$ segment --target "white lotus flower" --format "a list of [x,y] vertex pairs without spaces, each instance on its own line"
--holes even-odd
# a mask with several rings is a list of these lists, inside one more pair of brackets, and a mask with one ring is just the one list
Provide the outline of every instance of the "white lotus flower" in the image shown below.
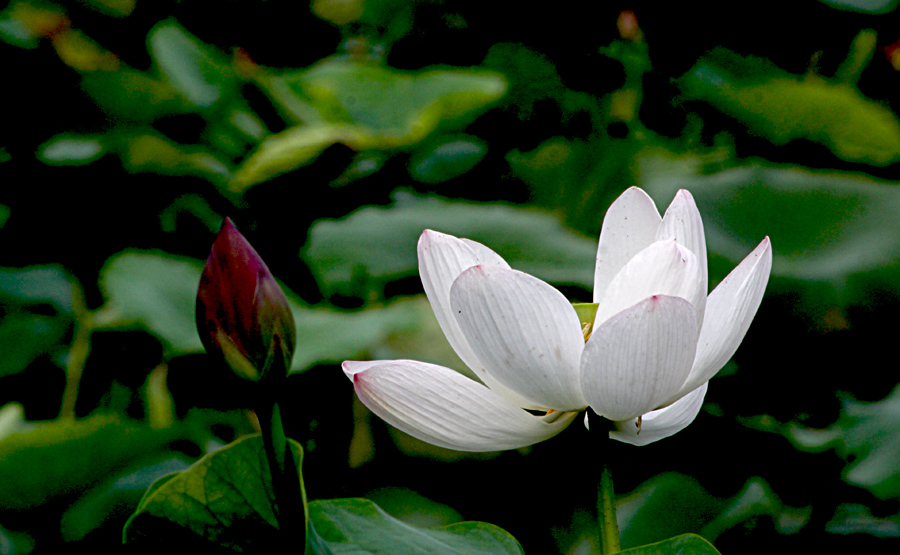
[[551,437],[571,423],[577,413],[587,408],[618,424],[610,437],[640,446],[674,434],[688,425],[698,413],[710,379],[730,359],[744,336],[761,301],[771,268],[771,246],[767,237],[707,296],[707,260],[702,221],[691,194],[680,190],[662,218],[647,193],[631,187],[612,204],[603,222],[596,263],[593,300],[598,306],[592,327],[583,325],[572,304],[556,289],[535,277],[512,269],[498,254],[476,242],[426,230],[418,243],[420,276],[437,320],[453,348],[485,385],[444,367],[410,360],[343,362],[343,368],[362,402],[385,421],[411,435],[436,445],[464,451],[490,451],[523,447]]

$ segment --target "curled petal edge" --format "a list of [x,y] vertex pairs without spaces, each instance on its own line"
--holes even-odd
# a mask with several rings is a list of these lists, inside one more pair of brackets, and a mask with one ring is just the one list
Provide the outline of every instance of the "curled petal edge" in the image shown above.
[[644,414],[641,419],[641,427],[637,427],[637,419],[616,423],[617,431],[610,431],[610,438],[637,446],[643,446],[673,435],[688,426],[696,417],[702,405],[708,386],[707,382],[669,406]]

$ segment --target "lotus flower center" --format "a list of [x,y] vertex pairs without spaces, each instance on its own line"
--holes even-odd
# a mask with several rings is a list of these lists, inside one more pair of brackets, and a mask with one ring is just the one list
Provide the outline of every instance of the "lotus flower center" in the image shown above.
[[584,337],[584,341],[587,342],[593,331],[594,320],[596,316],[597,310],[599,305],[596,303],[573,303],[573,307],[575,310],[580,322],[582,331]]

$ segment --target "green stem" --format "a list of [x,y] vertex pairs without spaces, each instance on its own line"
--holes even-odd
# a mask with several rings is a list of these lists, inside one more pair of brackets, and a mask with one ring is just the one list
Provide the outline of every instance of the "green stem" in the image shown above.
[[271,475],[271,480],[275,501],[275,514],[278,526],[286,545],[295,545],[301,554],[305,549],[307,520],[305,496],[301,482],[300,473],[284,432],[280,409],[274,395],[275,389],[271,388],[259,404],[257,411],[265,449]]
[[60,419],[70,420],[75,418],[75,409],[80,382],[86,361],[90,352],[93,327],[92,315],[86,306],[83,292],[77,285],[73,292],[73,302],[75,318],[72,344],[66,364],[66,381],[61,404]]
[[877,38],[875,31],[868,29],[864,29],[856,36],[851,44],[850,50],[847,57],[839,67],[835,74],[835,79],[841,82],[856,86],[863,71],[869,63],[875,50]]
[[588,410],[591,433],[599,444],[598,448],[602,461],[602,468],[597,490],[597,501],[600,547],[600,555],[611,555],[621,551],[620,539],[617,521],[615,500],[610,459],[610,448],[612,441],[609,437],[611,422]]

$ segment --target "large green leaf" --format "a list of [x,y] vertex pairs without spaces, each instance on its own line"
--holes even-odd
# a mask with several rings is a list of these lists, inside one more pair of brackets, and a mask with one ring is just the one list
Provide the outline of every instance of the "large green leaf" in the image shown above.
[[46,35],[49,30],[57,28],[65,21],[66,16],[62,8],[45,3],[30,2],[23,0],[14,0],[7,3],[6,7],[0,14],[0,40],[17,47],[32,49],[38,46],[42,37]]
[[194,310],[202,263],[196,260],[168,255],[161,252],[123,252],[110,258],[101,271],[100,283],[106,302],[94,316],[98,326],[115,327],[137,324],[154,333],[164,344],[168,353],[172,355],[203,351],[196,328]]
[[24,268],[0,268],[0,302],[7,304],[13,304],[23,306],[32,306],[44,303],[52,304],[56,310],[66,313],[74,312],[75,279],[61,267],[54,265],[45,266],[31,266]]
[[804,450],[819,451],[831,448],[849,462],[844,477],[847,482],[867,489],[880,498],[895,498],[900,496],[900,467],[897,462],[900,457],[900,386],[884,399],[873,403],[861,402],[850,399],[844,401],[840,417],[833,425],[825,429],[813,429],[794,424],[787,426],[783,431],[793,443]]
[[299,124],[267,139],[243,162],[230,187],[237,192],[277,175],[307,164],[331,144],[341,143],[357,151],[395,149],[416,144],[437,129],[460,128],[505,94],[506,84],[502,76],[496,73],[478,69],[428,69],[415,72],[407,72],[372,63],[362,63],[343,56],[326,59],[307,69],[279,76],[262,76],[257,80],[287,118]]
[[718,555],[719,553],[708,541],[699,536],[691,534],[686,534],[662,541],[657,543],[634,548],[619,552],[623,555]]
[[746,525],[759,517],[767,517],[776,531],[783,535],[793,534],[799,531],[810,521],[812,507],[796,508],[784,505],[766,481],[758,477],[751,477],[745,484],[742,490],[725,503],[718,515],[704,526],[701,531],[702,536],[713,542],[724,532]]
[[366,498],[372,501],[392,517],[414,526],[430,528],[452,524],[463,520],[459,512],[449,506],[430,499],[410,489],[395,487],[384,487],[370,491],[366,494]]
[[835,8],[843,10],[852,11],[870,14],[883,14],[893,11],[897,6],[897,0],[819,0],[822,2]]
[[[196,327],[194,310],[202,263],[197,260],[151,251],[132,251],[118,254],[108,260],[101,273],[101,288],[107,301],[95,315],[95,323],[106,328],[140,325],[162,340],[168,357],[203,351]],[[336,362],[378,351],[392,337],[421,329],[434,319],[423,299],[398,302],[379,308],[353,312],[303,305],[290,291],[286,291],[294,315],[297,332],[297,340],[292,371],[302,371],[319,362]],[[405,352],[401,346],[394,351]]]
[[201,108],[208,108],[227,97],[237,88],[238,84],[228,62],[222,54],[205,44],[189,33],[172,18],[159,23],[150,31],[147,38],[149,50],[158,69],[168,82],[194,105]]
[[186,470],[188,466],[183,455],[162,451],[147,461],[143,461],[135,468],[131,467],[120,474],[112,474],[103,483],[80,498],[67,508],[60,519],[60,532],[65,541],[77,541],[112,521],[116,521],[133,513],[149,487],[158,479],[169,474]]
[[87,0],[84,2],[93,9],[110,16],[115,17],[124,17],[130,15],[134,10],[136,6],[136,0]]
[[655,171],[646,171],[642,177],[642,185],[656,200],[658,206],[666,206],[678,189],[684,188],[692,193],[702,214],[710,253],[727,259],[731,268],[745,256],[766,236],[771,237],[774,254],[773,274],[800,279],[842,283],[849,275],[892,264],[900,257],[900,234],[891,232],[900,218],[900,189],[893,183],[880,182],[859,175],[770,167],[754,164],[704,176],[675,170],[676,163],[667,162]]
[[292,367],[293,372],[302,371],[319,362],[340,362],[347,359],[370,356],[382,349],[387,342],[397,336],[417,332],[434,318],[426,301],[419,299],[396,302],[383,307],[351,312],[322,308],[302,308],[292,302],[298,339]]
[[869,508],[863,505],[852,503],[843,503],[836,508],[835,513],[831,519],[826,525],[826,531],[833,534],[847,535],[856,534],[868,534],[872,536],[884,538],[900,538],[900,513],[888,516],[874,516]]
[[328,147],[338,142],[352,145],[359,150],[374,148],[375,143],[371,141],[369,136],[352,125],[336,125],[324,123],[313,124],[291,127],[284,131],[267,137],[244,161],[236,171],[229,187],[233,192],[240,192],[256,184],[298,168],[312,161]]
[[705,101],[744,124],[750,132],[764,137],[779,146],[795,139],[806,139],[822,144],[843,160],[884,166],[900,159],[900,124],[889,110],[864,96],[851,85],[831,82],[815,76],[801,78],[776,69],[765,75],[760,75],[761,62],[719,49],[699,60],[680,80],[683,91],[688,97]]
[[70,326],[70,322],[61,318],[29,313],[24,311],[11,313],[7,313],[0,321],[0,373],[0,377],[15,374],[23,370],[35,359],[41,355],[55,351],[64,347],[63,341]]
[[311,101],[328,121],[350,123],[361,126],[387,139],[393,139],[404,145],[417,141],[439,125],[448,121],[467,120],[503,95],[507,86],[502,76],[493,72],[471,69],[429,69],[416,72],[406,72],[370,63],[356,63],[345,56],[327,59],[288,78],[289,85]]
[[415,180],[427,183],[439,183],[462,175],[480,162],[487,152],[487,145],[477,137],[462,135],[443,139],[440,143],[428,145],[413,156],[409,164],[409,173]]
[[637,161],[641,152],[650,149],[662,142],[653,137],[616,139],[601,135],[588,140],[551,137],[530,151],[523,152],[513,148],[506,156],[512,171],[529,186],[532,198],[536,204],[558,213],[565,223],[575,229],[599,233],[605,211],[616,195],[628,187],[636,184]]
[[[67,334],[73,323],[76,295],[80,295],[74,278],[59,266],[33,266],[24,268],[0,268],[0,304],[3,308],[0,319],[0,376],[15,374],[25,369],[35,359],[44,354],[55,355],[67,348]],[[51,314],[42,313],[41,307],[48,305],[53,309]]]
[[[124,529],[123,535],[125,543],[163,544],[171,546],[176,539],[196,548],[202,548],[204,544],[221,546],[239,552],[283,552],[274,509],[274,495],[268,473],[268,463],[261,435],[253,435],[241,439],[203,458],[185,471],[167,476],[159,480],[149,489]],[[288,440],[299,475],[302,462],[303,450],[297,442]]]
[[156,450],[176,437],[175,430],[153,430],[140,423],[124,420],[112,415],[97,415],[83,420],[36,423],[21,431],[13,433],[0,440],[0,475],[5,477],[0,483],[0,511],[19,511],[40,506],[52,501],[69,499],[107,478],[109,474]]
[[463,522],[436,529],[419,528],[405,523],[390,516],[374,503],[366,499],[335,499],[314,501],[309,504],[310,518],[315,533],[331,552],[338,554],[371,555],[397,555],[434,553],[467,555],[490,554],[523,554],[522,548],[512,536],[496,526],[481,522]]
[[700,531],[708,522],[712,521],[721,509],[722,502],[711,495],[695,480],[682,474],[674,473],[664,473],[645,482],[617,502],[617,513],[620,529],[622,547],[639,546],[657,542],[675,535]]
[[[124,529],[124,541],[129,544],[170,545],[177,540],[180,546],[208,550],[216,546],[239,552],[283,552],[274,511],[274,497],[268,477],[268,465],[261,437],[254,435],[239,440],[203,458],[186,471],[165,476],[151,486]],[[317,500],[309,504],[311,553],[320,554],[341,553],[399,555],[409,553],[522,554],[521,546],[508,533],[488,523],[464,522],[437,529],[418,528],[391,517],[371,501],[364,499]],[[299,473],[302,459],[302,449],[296,442],[289,440]]]
[[204,147],[183,145],[174,142],[150,128],[126,129],[110,134],[110,142],[117,150],[124,168],[131,172],[150,172],[165,175],[193,175],[205,178],[216,184],[226,183],[232,175],[230,166],[220,155]]
[[716,498],[693,479],[680,473],[664,473],[649,480],[617,501],[617,510],[623,548],[649,544],[680,534],[698,533],[708,541],[714,541],[727,531],[738,529],[758,520],[766,520],[777,533],[786,535],[798,532],[810,521],[811,507],[797,508],[785,505],[766,482],[757,476],[748,479],[741,490],[729,499]]
[[552,282],[575,284],[592,287],[596,252],[596,241],[579,236],[564,228],[555,217],[544,212],[494,204],[480,204],[450,201],[434,197],[419,197],[399,193],[391,207],[365,207],[341,220],[322,220],[313,224],[307,249],[303,254],[324,290],[352,290],[354,282],[362,279],[369,286],[378,286],[389,280],[415,275],[417,266],[416,243],[423,230],[428,228],[481,242],[498,252],[514,267]]
[[150,122],[164,115],[182,113],[189,108],[184,98],[168,83],[157,79],[145,73],[123,65],[120,69],[113,71],[95,71],[82,74],[81,87],[106,113],[120,121],[139,122]]
[[77,135],[70,133],[62,133],[53,137],[38,147],[37,156],[41,161],[49,165],[75,166],[88,164],[99,159],[107,152],[101,138],[90,135]]

